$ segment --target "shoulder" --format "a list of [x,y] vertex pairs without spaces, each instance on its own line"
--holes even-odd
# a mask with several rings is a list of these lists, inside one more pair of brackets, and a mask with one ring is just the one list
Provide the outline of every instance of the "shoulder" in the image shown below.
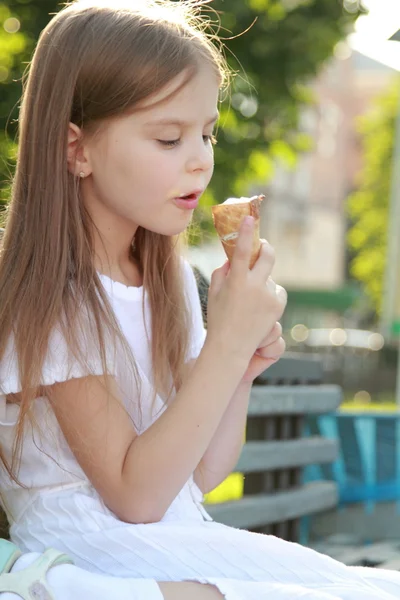
[[[98,342],[92,328],[83,328],[78,331],[75,338],[71,338],[66,327],[57,326],[52,329],[49,336],[45,355],[40,374],[40,385],[45,387],[61,382],[90,375],[104,375],[104,366]],[[15,341],[15,335],[11,334],[9,338],[4,352],[0,361],[0,393],[6,395],[15,394],[21,391],[20,371],[19,358]],[[115,360],[114,345],[107,338],[105,346],[108,374],[114,374]],[[32,354],[36,350],[32,348]],[[70,343],[74,341],[74,346]]]

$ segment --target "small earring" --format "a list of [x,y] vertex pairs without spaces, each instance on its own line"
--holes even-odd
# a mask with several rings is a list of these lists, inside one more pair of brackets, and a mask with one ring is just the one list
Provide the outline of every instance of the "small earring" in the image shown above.
[[84,172],[80,172],[79,175],[82,179],[83,178],[85,177],[85,173]]

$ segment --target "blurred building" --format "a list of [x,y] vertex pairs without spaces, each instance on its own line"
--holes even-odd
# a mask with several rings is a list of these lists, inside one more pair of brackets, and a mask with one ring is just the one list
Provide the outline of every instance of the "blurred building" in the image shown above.
[[[313,150],[300,156],[295,170],[289,170],[278,164],[275,176],[268,189],[262,215],[262,236],[268,239],[275,248],[277,258],[273,277],[289,290],[292,307],[304,307],[294,311],[289,311],[286,318],[294,324],[301,319],[301,314],[307,311],[309,326],[321,325],[322,318],[327,326],[335,326],[339,323],[334,313],[343,313],[353,302],[355,290],[346,283],[346,245],[345,241],[347,225],[345,205],[348,194],[355,188],[357,175],[362,165],[362,146],[357,130],[356,118],[366,112],[375,98],[386,89],[394,73],[391,69],[342,45],[335,58],[330,61],[313,85],[316,100],[315,105],[304,111],[301,117],[301,128],[314,139]],[[310,308],[316,308],[311,317],[310,323]]]
[[314,150],[300,157],[296,169],[291,171],[277,165],[276,174],[268,190],[267,201],[263,204],[262,233],[276,249],[277,259],[275,274],[277,279],[289,287],[328,290],[336,290],[345,284],[345,239],[346,227],[345,202],[348,195],[355,185],[356,176],[362,164],[361,144],[356,129],[356,118],[367,111],[374,98],[386,88],[393,74],[391,69],[356,52],[347,56],[334,58],[313,85],[317,104],[303,112],[301,119],[302,130],[314,138]]
[[[266,198],[262,204],[261,235],[269,240],[277,251],[273,278],[288,289],[288,304],[282,319],[287,349],[291,351],[316,353],[322,359],[326,382],[337,383],[343,387],[347,398],[356,397],[380,399],[393,395],[396,375],[396,362],[392,349],[370,346],[379,334],[367,330],[368,323],[362,323],[361,296],[358,286],[348,281],[348,257],[346,251],[346,234],[348,223],[345,208],[348,195],[356,186],[363,159],[361,139],[357,131],[357,118],[370,109],[375,98],[386,90],[395,71],[354,51],[350,53],[344,45],[313,84],[316,103],[301,114],[301,128],[314,139],[313,150],[300,156],[295,170],[288,170],[277,164],[274,178],[264,190],[257,184],[248,194],[265,192]],[[225,256],[220,243],[216,238],[212,243],[191,249],[189,258],[208,279],[213,270],[224,262]],[[367,343],[353,343],[349,335],[350,330],[357,337],[367,337]]]
[[[300,156],[296,168],[290,170],[277,163],[274,178],[264,190],[258,184],[250,193],[265,192],[266,198],[262,204],[261,235],[269,240],[276,250],[276,263],[272,277],[289,290],[289,302],[284,319],[285,330],[298,323],[304,323],[309,327],[358,326],[351,316],[347,321],[343,319],[358,293],[358,288],[347,283],[346,229],[348,225],[345,210],[346,199],[356,185],[356,177],[362,165],[362,147],[355,120],[369,109],[376,96],[384,92],[394,74],[392,69],[350,49],[343,43],[312,86],[315,96],[315,104],[302,112],[301,129],[313,138],[313,150]],[[224,262],[225,256],[220,243],[216,238],[213,243],[190,249],[188,258],[208,279],[214,269]]]

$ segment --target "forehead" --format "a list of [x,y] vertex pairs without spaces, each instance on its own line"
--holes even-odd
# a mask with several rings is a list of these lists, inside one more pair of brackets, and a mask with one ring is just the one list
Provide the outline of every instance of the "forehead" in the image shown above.
[[167,126],[155,123],[162,121],[180,121],[181,123],[193,125],[201,124],[202,128],[206,124],[212,124],[218,113],[218,105],[220,82],[215,70],[208,66],[201,69],[187,82],[187,73],[183,73],[178,76],[158,92],[135,107],[132,111],[128,111],[114,119],[104,121],[96,130],[93,136],[88,135],[87,142],[90,146],[102,148],[104,152],[108,152],[108,148],[114,144],[115,136],[124,137],[127,132],[132,132],[132,128],[139,132]]
[[188,73],[182,73],[141,105],[135,113],[143,125],[147,126],[157,122],[178,121],[193,121],[194,117],[201,119],[205,117],[211,118],[216,114],[219,94],[219,81],[216,72],[208,65],[200,67],[190,80],[185,82]]

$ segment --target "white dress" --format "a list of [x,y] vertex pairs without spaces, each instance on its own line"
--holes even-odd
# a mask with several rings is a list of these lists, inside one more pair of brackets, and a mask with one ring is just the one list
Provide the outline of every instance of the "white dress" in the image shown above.
[[[191,580],[214,583],[228,600],[272,598],[278,600],[297,598],[304,600],[371,600],[400,598],[400,573],[363,568],[348,567],[328,557],[296,544],[286,542],[272,536],[257,534],[228,527],[213,521],[202,506],[202,494],[191,477],[177,496],[160,522],[152,524],[131,524],[123,522],[107,508],[77,463],[62,434],[46,397],[35,399],[34,414],[45,433],[41,435],[27,426],[19,478],[28,488],[19,487],[1,470],[0,483],[5,509],[9,518],[11,539],[25,551],[42,551],[50,546],[65,552],[73,558],[76,565],[95,573],[117,576],[172,581]],[[117,317],[138,362],[143,386],[142,422],[138,428],[139,433],[151,425],[165,407],[159,397],[153,412],[146,400],[151,394],[150,350],[145,330],[141,307],[144,288],[128,287],[101,275],[102,282],[108,294]],[[0,437],[3,450],[10,457],[19,407],[5,402],[5,394],[20,390],[13,346],[11,339],[5,356],[0,366]],[[44,385],[84,375],[70,357],[60,334],[56,330],[51,338],[42,378]],[[198,356],[205,339],[199,298],[195,279],[189,264],[184,260],[186,287],[193,311],[193,325],[189,359]],[[125,380],[124,367],[115,363],[112,368],[124,393],[123,401],[136,420],[135,407],[128,401],[132,383]],[[101,366],[94,353],[90,358],[92,368],[101,375]],[[150,326],[147,310],[146,323]]]

